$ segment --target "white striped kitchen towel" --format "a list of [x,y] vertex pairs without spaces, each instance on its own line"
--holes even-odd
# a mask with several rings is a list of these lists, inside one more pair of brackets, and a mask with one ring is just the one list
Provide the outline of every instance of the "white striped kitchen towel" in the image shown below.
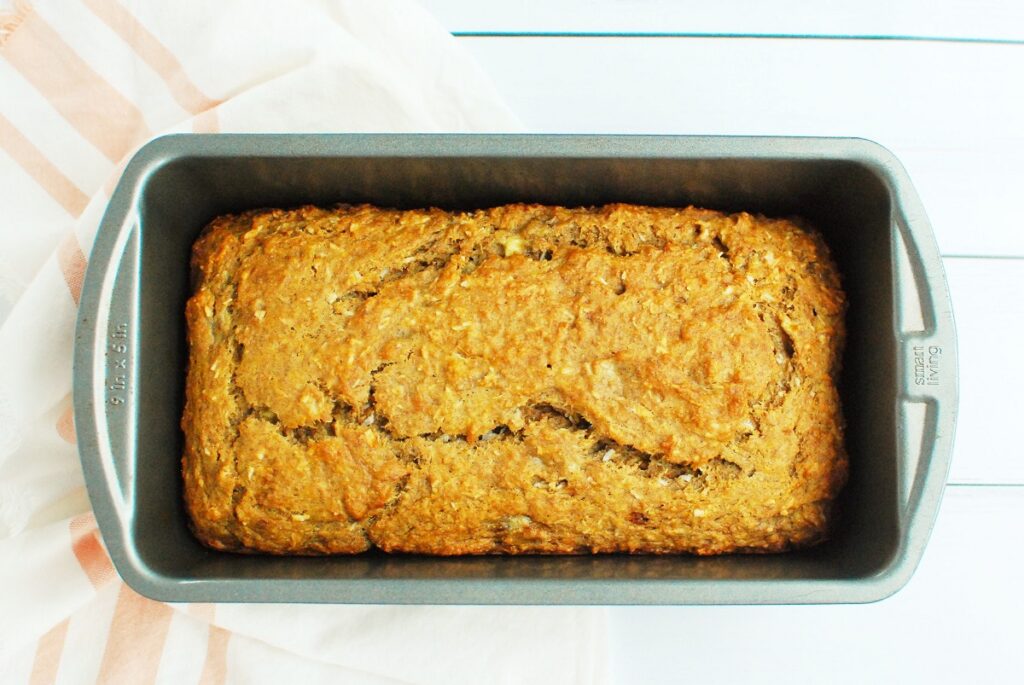
[[239,683],[260,682],[433,683],[604,682],[606,617],[600,609],[258,605],[169,605],[141,597],[120,582],[104,549],[84,492],[70,409],[72,327],[88,252],[102,211],[126,158],[153,135],[178,131],[500,131],[520,128],[476,66],[422,8],[406,0],[313,0],[291,3],[262,0],[150,0],[0,0],[0,653],[0,683]]

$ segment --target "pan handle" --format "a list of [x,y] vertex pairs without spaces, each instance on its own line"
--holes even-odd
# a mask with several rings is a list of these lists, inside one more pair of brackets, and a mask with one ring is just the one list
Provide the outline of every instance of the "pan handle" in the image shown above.
[[138,303],[140,244],[135,211],[124,206],[128,201],[118,202],[116,196],[103,219],[90,259],[80,304],[75,340],[75,411],[81,461],[92,505],[101,529],[124,535],[129,527],[134,501],[136,430],[138,411]]
[[903,415],[899,465],[902,487],[902,524],[908,532],[904,539],[923,546],[934,520],[944,488],[952,456],[958,395],[957,346],[951,301],[939,250],[927,219],[915,196],[896,203],[895,218],[896,247],[905,250],[904,256],[897,255],[894,277],[899,294],[915,293],[920,313],[920,319],[910,324],[900,313],[902,307],[897,306],[898,356],[901,384],[899,399]]

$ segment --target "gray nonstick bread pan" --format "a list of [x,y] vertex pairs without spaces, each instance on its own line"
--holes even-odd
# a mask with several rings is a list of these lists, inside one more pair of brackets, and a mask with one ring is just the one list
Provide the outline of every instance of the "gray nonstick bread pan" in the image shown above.
[[[220,601],[531,604],[752,604],[872,602],[905,585],[919,562],[937,514],[951,453],[957,401],[957,352],[947,286],[930,224],[904,169],[888,150],[865,140],[813,138],[501,135],[180,135],[156,139],[135,154],[118,185],[99,229],[84,283],[75,342],[74,409],[83,469],[100,530],[117,570],[131,587],[149,597],[175,602]],[[379,553],[321,558],[249,556],[211,551],[192,538],[182,502],[180,421],[187,356],[183,310],[190,288],[189,260],[192,243],[208,221],[219,214],[259,207],[366,202],[388,207],[470,209],[519,201],[574,206],[621,202],[801,216],[820,229],[838,261],[849,300],[848,333],[840,387],[847,427],[850,475],[831,540],[815,548],[782,554],[710,557],[602,555],[437,558]]]

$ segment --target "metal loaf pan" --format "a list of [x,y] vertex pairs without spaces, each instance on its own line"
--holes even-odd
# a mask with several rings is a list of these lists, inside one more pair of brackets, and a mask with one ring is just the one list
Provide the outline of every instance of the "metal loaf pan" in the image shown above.
[[[951,453],[957,399],[956,346],[948,292],[935,240],[919,200],[899,162],[881,146],[857,139],[622,136],[454,135],[182,135],[157,139],[143,148],[126,168],[99,229],[86,276],[76,334],[74,402],[82,465],[100,530],[117,569],[128,584],[144,595],[168,601],[282,601],[383,603],[694,604],[867,602],[883,598],[906,584],[920,559],[938,510]],[[840,266],[849,299],[848,340],[841,380],[851,471],[833,538],[818,548],[785,554],[715,557],[617,555],[447,558],[375,554],[328,558],[279,558],[218,553],[202,547],[188,531],[180,481],[181,415],[186,364],[184,305],[189,293],[189,249],[203,226],[216,215],[256,207],[365,202],[394,207],[481,208],[515,201],[573,205],[626,202],[804,216],[821,229]]]

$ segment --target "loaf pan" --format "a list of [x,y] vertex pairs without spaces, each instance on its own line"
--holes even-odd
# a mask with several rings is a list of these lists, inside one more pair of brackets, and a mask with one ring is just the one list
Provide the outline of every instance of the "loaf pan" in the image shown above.
[[[951,453],[957,400],[956,342],[948,292],[936,243],[919,199],[899,161],[878,144],[856,139],[733,137],[467,135],[179,135],[157,139],[140,150],[127,166],[99,228],[84,283],[75,340],[74,405],[80,453],[91,502],[107,549],[124,581],[143,595],[166,601],[537,604],[744,604],[869,602],[888,596],[906,583],[919,562],[939,507]],[[187,357],[183,311],[189,292],[190,247],[205,224],[219,214],[254,208],[340,202],[411,208],[474,209],[518,201],[575,206],[617,202],[709,208],[808,218],[823,234],[839,265],[849,300],[848,332],[840,389],[847,426],[850,473],[831,540],[815,548],[783,554],[712,557],[607,555],[438,558],[375,553],[327,558],[244,556],[207,550],[190,535],[182,500],[180,419]]]

